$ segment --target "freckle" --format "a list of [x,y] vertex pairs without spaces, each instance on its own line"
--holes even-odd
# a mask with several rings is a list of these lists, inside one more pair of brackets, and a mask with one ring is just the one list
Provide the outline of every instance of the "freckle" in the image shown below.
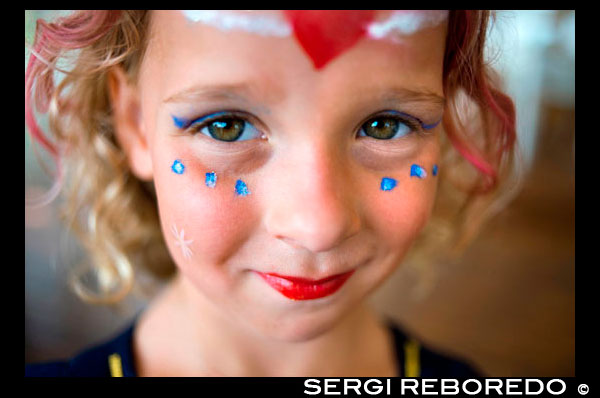
[[421,179],[425,178],[427,175],[427,174],[424,168],[416,164],[413,164],[411,167],[410,175],[411,177],[415,177],[415,176]]
[[438,172],[438,165],[436,164],[433,165],[432,174],[434,176],[436,176]]
[[383,177],[381,181],[381,190],[385,191],[389,191],[395,188],[397,184],[397,182],[395,179],[387,177]]
[[205,182],[206,186],[210,188],[214,188],[216,184],[217,177],[215,172],[209,172],[211,173],[206,173],[206,177]]
[[175,160],[171,167],[172,171],[177,174],[182,174],[184,171],[185,167],[181,161],[179,160]]
[[242,196],[246,196],[250,194],[250,192],[247,187],[247,185],[241,180],[237,180],[236,183],[235,190],[237,195]]

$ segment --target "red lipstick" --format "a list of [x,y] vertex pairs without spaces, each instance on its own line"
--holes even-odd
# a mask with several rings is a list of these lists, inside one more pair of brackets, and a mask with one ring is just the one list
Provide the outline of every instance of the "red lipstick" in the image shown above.
[[356,270],[352,270],[348,272],[331,276],[320,280],[312,280],[303,278],[279,275],[274,273],[265,273],[257,272],[270,286],[285,296],[293,300],[308,300],[321,298],[335,293],[349,278]]

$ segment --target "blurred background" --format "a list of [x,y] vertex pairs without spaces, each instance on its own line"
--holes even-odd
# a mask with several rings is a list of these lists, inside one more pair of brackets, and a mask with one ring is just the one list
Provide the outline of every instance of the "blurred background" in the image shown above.
[[[575,12],[571,10],[499,11],[496,23],[491,27],[489,52],[496,68],[505,79],[507,93],[514,99],[517,110],[518,131],[525,172],[523,188],[510,205],[489,223],[459,262],[438,267],[436,285],[426,297],[412,295],[415,276],[405,267],[399,269],[370,300],[384,314],[398,321],[405,329],[432,347],[470,360],[487,375],[503,377],[518,376],[574,376],[575,363],[574,156],[575,100]],[[61,225],[58,216],[59,199],[44,207],[25,207],[25,362],[33,362],[70,357],[82,349],[112,336],[128,324],[146,306],[142,300],[131,297],[118,307],[93,306],[81,302],[68,287],[68,269],[83,259],[84,255],[77,243]],[[49,190],[52,183],[41,167],[30,145],[30,137],[25,133],[25,197]],[[25,11],[25,39],[31,44],[36,18],[52,18],[65,12],[58,11]],[[26,63],[30,52],[26,49]]]

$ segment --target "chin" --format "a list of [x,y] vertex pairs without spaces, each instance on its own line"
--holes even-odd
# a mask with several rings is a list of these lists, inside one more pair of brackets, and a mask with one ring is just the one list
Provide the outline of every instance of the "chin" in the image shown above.
[[280,341],[300,343],[310,341],[316,339],[320,336],[333,329],[336,324],[335,320],[332,320],[326,323],[320,322],[310,322],[309,324],[303,323],[296,323],[283,328],[274,330],[273,338]]
[[346,307],[346,312],[338,305],[334,305],[314,311],[310,311],[300,314],[286,314],[274,319],[255,319],[256,322],[250,326],[260,335],[264,338],[282,342],[299,343],[306,342],[317,339],[321,336],[332,330],[342,322],[350,307]]

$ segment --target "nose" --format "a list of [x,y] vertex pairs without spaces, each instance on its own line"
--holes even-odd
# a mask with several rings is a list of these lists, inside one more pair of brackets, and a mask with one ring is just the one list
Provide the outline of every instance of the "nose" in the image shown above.
[[270,185],[269,200],[265,207],[265,222],[267,230],[274,237],[296,248],[303,248],[315,253],[329,251],[360,231],[361,224],[350,172],[335,150],[327,149],[325,145],[313,143],[296,149],[293,153],[286,153],[286,157],[277,161]]

